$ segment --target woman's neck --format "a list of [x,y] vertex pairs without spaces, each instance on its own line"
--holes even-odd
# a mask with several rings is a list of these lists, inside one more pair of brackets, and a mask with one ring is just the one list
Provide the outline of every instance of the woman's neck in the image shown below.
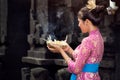
[[91,25],[89,29],[89,33],[93,31],[98,29],[97,26]]

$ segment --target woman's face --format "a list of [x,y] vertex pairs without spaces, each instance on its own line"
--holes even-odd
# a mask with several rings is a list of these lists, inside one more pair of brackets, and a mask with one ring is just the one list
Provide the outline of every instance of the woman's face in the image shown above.
[[79,26],[82,32],[83,33],[87,33],[88,31],[88,27],[86,25],[85,21],[83,21],[83,20],[78,18],[78,22],[79,22],[78,26]]

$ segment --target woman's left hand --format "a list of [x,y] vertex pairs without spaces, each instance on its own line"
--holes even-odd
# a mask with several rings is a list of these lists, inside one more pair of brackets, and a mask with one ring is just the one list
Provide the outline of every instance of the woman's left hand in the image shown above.
[[61,53],[61,51],[65,51],[58,45],[54,44],[50,46],[52,46],[52,50],[48,45],[48,49],[52,51],[52,52],[56,52]]

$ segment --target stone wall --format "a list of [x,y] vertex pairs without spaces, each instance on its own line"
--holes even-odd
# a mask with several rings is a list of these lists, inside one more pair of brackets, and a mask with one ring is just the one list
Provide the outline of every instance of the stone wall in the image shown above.
[[7,33],[7,0],[0,0],[0,44],[5,42],[5,38]]
[[3,72],[4,74],[3,70],[4,72],[3,67],[3,57],[5,54],[5,48],[6,50],[5,44],[7,32],[7,14],[8,10],[7,5],[7,0],[0,0],[0,80],[4,79],[3,78]]

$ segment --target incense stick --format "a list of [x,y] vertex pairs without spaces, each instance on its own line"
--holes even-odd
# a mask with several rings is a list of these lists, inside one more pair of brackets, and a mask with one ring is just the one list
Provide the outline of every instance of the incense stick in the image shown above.
[[47,41],[47,40],[43,38],[39,38],[45,41]]
[[66,35],[65,42],[67,41],[68,37],[68,35]]

